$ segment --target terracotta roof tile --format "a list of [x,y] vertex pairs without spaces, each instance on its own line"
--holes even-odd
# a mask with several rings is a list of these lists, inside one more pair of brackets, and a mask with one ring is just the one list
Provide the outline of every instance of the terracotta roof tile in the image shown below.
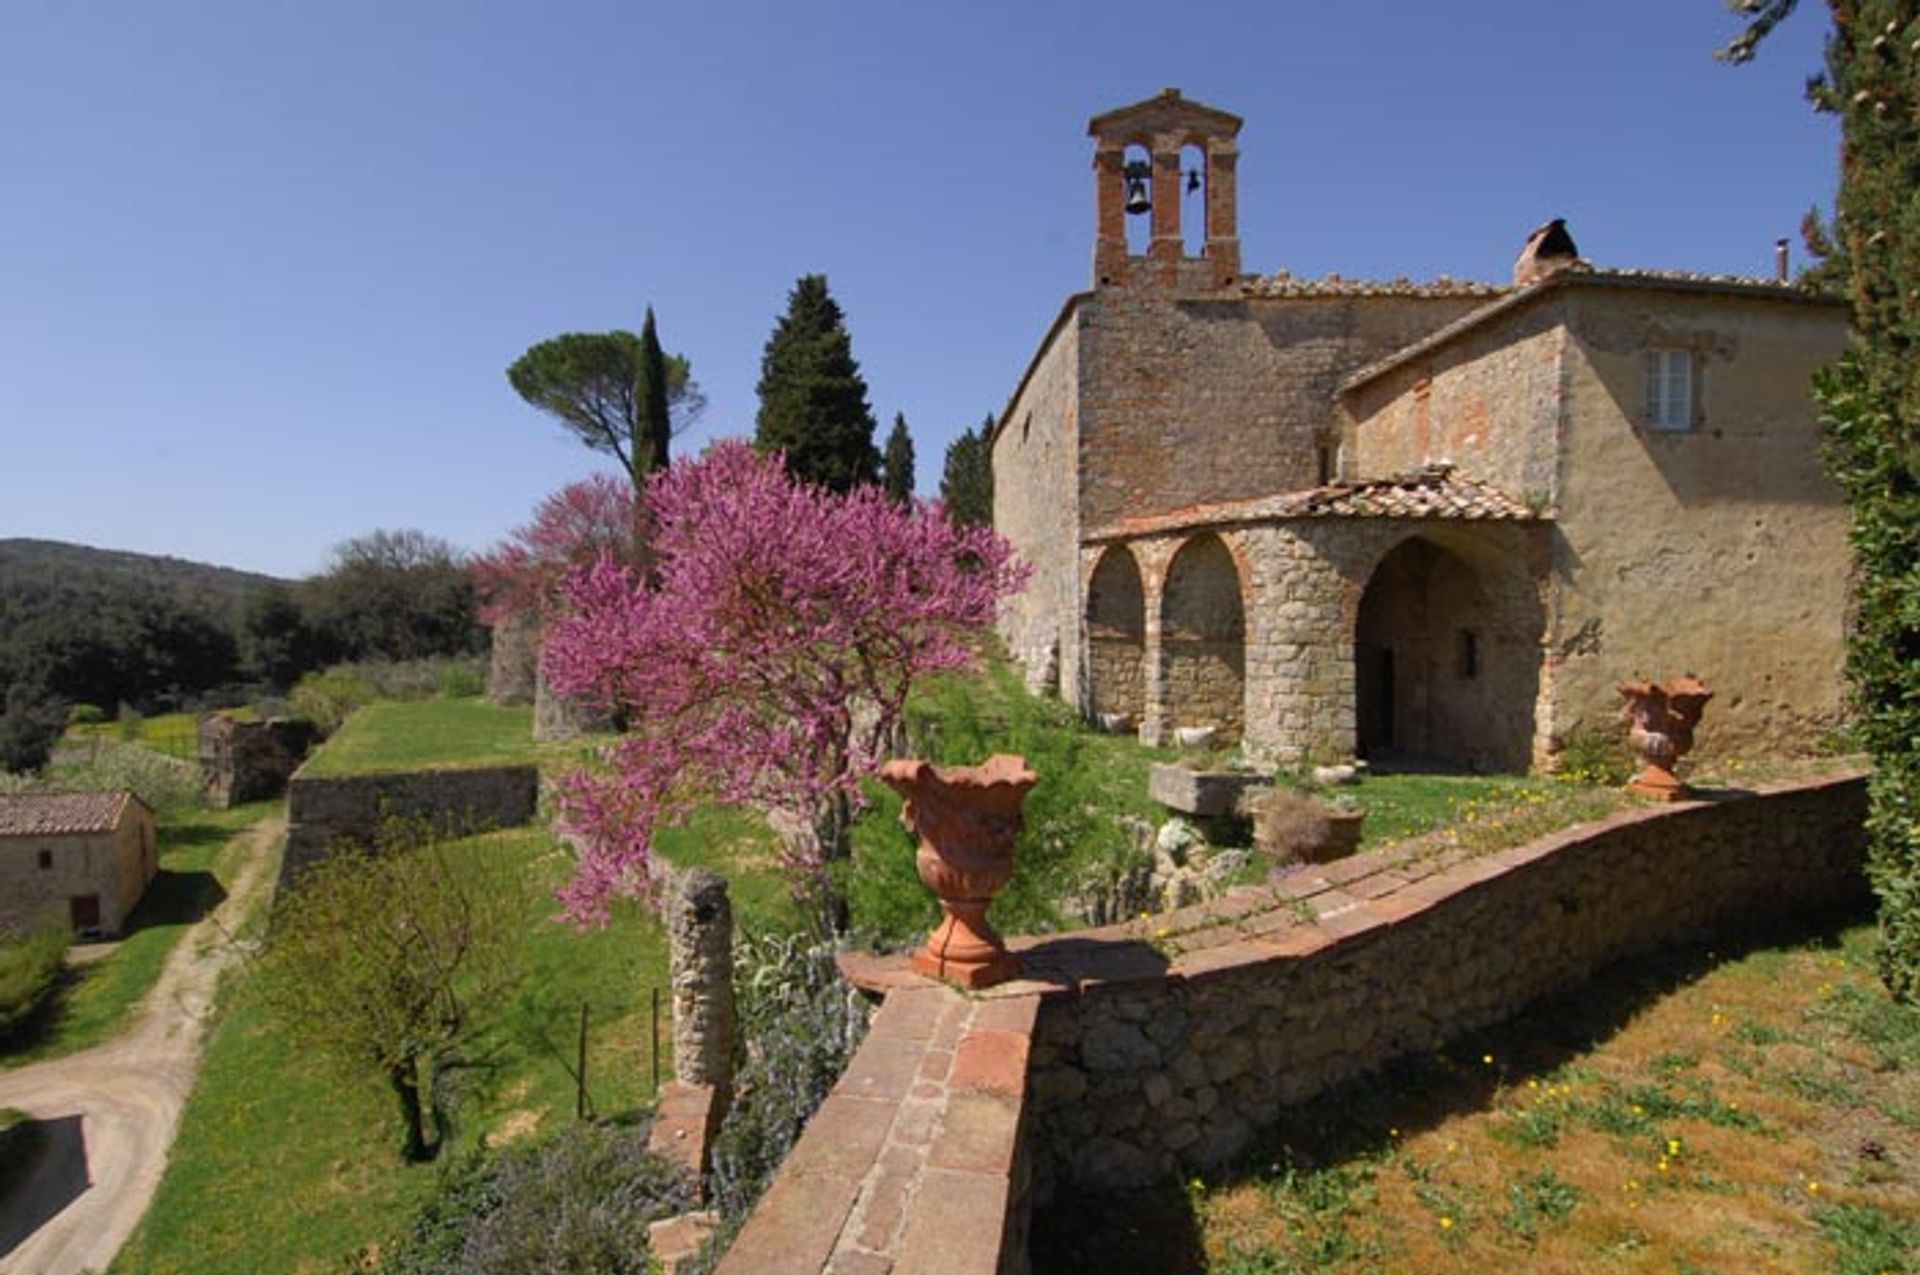
[[1425,297],[1499,297],[1512,290],[1506,286],[1442,276],[1426,281],[1416,281],[1403,277],[1387,280],[1347,279],[1334,272],[1318,279],[1293,276],[1289,271],[1281,270],[1271,275],[1248,277],[1241,282],[1241,294],[1251,297],[1363,297],[1390,296]]
[[1135,537],[1200,526],[1310,518],[1406,518],[1485,521],[1545,521],[1547,516],[1497,488],[1446,465],[1433,465],[1418,471],[1386,478],[1350,480],[1258,499],[1195,506],[1159,515],[1128,519],[1085,535],[1089,541]]
[[71,792],[0,795],[0,836],[37,836],[84,834],[110,831],[118,825],[127,802],[137,800],[128,790],[100,792]]

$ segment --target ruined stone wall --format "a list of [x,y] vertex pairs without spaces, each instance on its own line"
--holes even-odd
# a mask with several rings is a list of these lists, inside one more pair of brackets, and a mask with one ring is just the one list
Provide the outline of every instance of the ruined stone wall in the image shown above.
[[309,722],[296,719],[245,721],[226,713],[208,713],[197,720],[197,752],[204,789],[210,804],[220,809],[280,795],[317,740],[317,729]]
[[1103,289],[1082,305],[1085,375],[1079,442],[1081,523],[1090,528],[1203,504],[1256,497],[1317,485],[1319,446],[1334,442],[1333,395],[1342,378],[1486,302],[1484,297],[1348,296],[1185,299],[1145,290]]
[[282,889],[294,881],[300,870],[326,856],[339,842],[370,845],[383,818],[424,819],[441,835],[465,835],[493,828],[518,826],[533,820],[538,801],[538,770],[532,764],[323,777],[294,776],[287,789],[287,841],[280,879]]
[[1350,422],[1346,435],[1351,470],[1360,477],[1385,477],[1445,461],[1521,500],[1548,506],[1557,501],[1566,337],[1560,300],[1542,298],[1506,321],[1497,321],[1356,389],[1343,400]]
[[[1792,751],[1815,744],[1843,717],[1843,631],[1849,606],[1848,516],[1840,494],[1822,473],[1810,376],[1846,346],[1844,309],[1804,302],[1615,290],[1571,290],[1568,408],[1556,545],[1549,729],[1559,740],[1581,727],[1611,723],[1618,711],[1617,682],[1628,677],[1697,674],[1717,691],[1697,738],[1702,754]],[[1643,426],[1646,351],[1657,346],[1691,349],[1697,373],[1694,429],[1670,434]]]
[[1144,586],[1134,558],[1124,546],[1116,546],[1101,556],[1088,589],[1088,658],[1086,695],[1091,712],[1124,716],[1138,724],[1145,705],[1145,638],[1146,620]]
[[486,695],[491,702],[509,705],[532,704],[534,700],[540,645],[541,620],[537,611],[529,609],[509,613],[492,627]]
[[1161,687],[1166,707],[1163,716],[1172,727],[1216,727],[1215,743],[1226,745],[1241,741],[1244,722],[1246,652],[1242,586],[1234,557],[1219,537],[1203,533],[1189,539],[1173,557],[1163,595]]
[[[1326,881],[1300,904],[1315,920],[1263,936],[1257,915],[1225,923],[1226,937],[1199,952],[1175,954],[1163,975],[1089,980],[1077,994],[1044,998],[1029,1059],[1030,1145],[1041,1190],[1065,1183],[1096,1189],[1142,1186],[1184,1168],[1219,1165],[1237,1155],[1278,1112],[1406,1053],[1435,1048],[1453,1037],[1504,1019],[1546,994],[1570,988],[1620,957],[1763,920],[1862,899],[1864,781],[1854,776],[1741,800],[1629,812],[1507,852],[1466,862],[1412,885],[1385,873],[1363,889],[1372,855],[1337,864],[1345,888]],[[1175,915],[1155,919],[1180,931],[1186,923]]]
[[1081,366],[1079,303],[1071,302],[1003,419],[993,441],[994,527],[1034,571],[1024,591],[1004,605],[999,627],[1011,654],[1024,666],[1031,690],[1059,692],[1069,703],[1079,703],[1082,678],[1079,666],[1080,600],[1076,550],[1080,527],[1074,500]]

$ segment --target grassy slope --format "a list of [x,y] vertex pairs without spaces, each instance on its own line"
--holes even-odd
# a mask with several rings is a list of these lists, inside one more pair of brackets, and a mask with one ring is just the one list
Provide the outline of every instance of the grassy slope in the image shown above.
[[129,921],[128,933],[107,956],[77,969],[44,1012],[0,1056],[0,1068],[61,1056],[102,1043],[123,1027],[131,1010],[152,986],[177,942],[200,915],[221,897],[239,869],[239,835],[273,811],[276,803],[262,802],[224,811],[181,809],[164,811],[157,820],[156,835],[160,851],[160,869]]
[[381,701],[360,709],[308,761],[302,773],[311,776],[332,776],[388,770],[512,763],[539,760],[543,751],[531,738],[531,708],[498,705],[482,699],[437,699],[420,701]]

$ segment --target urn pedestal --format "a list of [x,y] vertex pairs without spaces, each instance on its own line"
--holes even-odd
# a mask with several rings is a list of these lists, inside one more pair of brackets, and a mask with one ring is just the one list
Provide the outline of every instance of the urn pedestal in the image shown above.
[[1023,800],[1038,778],[1020,757],[998,754],[979,766],[942,768],[919,760],[895,760],[884,764],[878,777],[906,799],[901,821],[917,839],[916,868],[922,881],[938,897],[945,918],[911,962],[916,971],[970,989],[987,987],[1016,976],[1020,963],[985,917],[989,904],[1012,876],[1014,840],[1021,826]]

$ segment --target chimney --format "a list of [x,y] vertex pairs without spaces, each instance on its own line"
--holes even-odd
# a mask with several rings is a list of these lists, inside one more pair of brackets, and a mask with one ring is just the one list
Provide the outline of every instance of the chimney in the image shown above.
[[1777,282],[1784,283],[1789,282],[1789,240],[1783,237],[1776,240],[1775,247],[1775,278]]
[[1578,250],[1566,228],[1564,219],[1556,218],[1531,232],[1513,267],[1513,286],[1520,287],[1537,282],[1577,262],[1579,258]]

